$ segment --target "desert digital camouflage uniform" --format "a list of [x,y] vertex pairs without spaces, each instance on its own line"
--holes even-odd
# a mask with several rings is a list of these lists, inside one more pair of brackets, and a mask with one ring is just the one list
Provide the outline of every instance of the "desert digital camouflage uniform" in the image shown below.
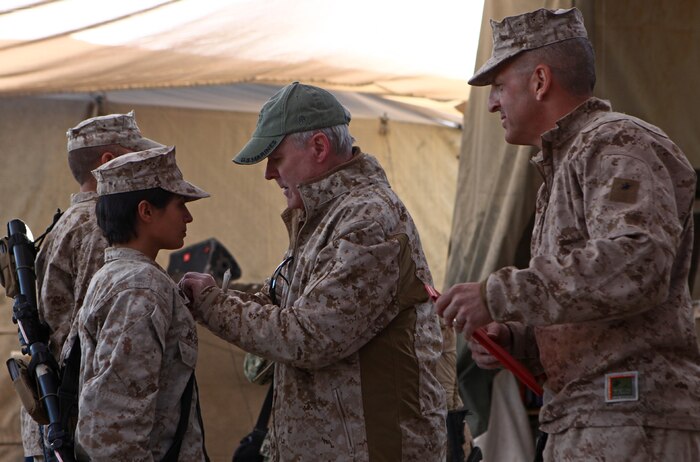
[[[635,461],[674,462],[683,461],[694,462],[700,460],[700,447],[697,443],[697,431],[631,426],[618,426],[613,429],[609,427],[594,427],[582,428],[560,434],[549,434],[543,460],[562,462],[595,461]],[[601,456],[601,448],[605,448],[604,456]]]
[[[61,351],[75,317],[81,305],[92,276],[104,263],[104,250],[107,246],[107,242],[97,224],[95,214],[97,192],[82,192],[71,195],[71,205],[64,213],[51,232],[47,235],[36,260],[37,287],[39,292],[38,309],[40,317],[51,329],[49,347],[55,358],[60,358]],[[42,455],[38,424],[23,411],[21,420],[24,450],[26,455]]]
[[[76,450],[80,460],[106,461],[111,460],[160,461],[171,446],[180,416],[180,399],[195,368],[197,357],[197,336],[195,322],[185,306],[176,286],[164,270],[148,257],[133,249],[110,247],[105,251],[105,265],[95,274],[79,315],[79,336],[82,350],[78,425],[76,433]],[[193,394],[188,425],[182,443],[179,460],[188,461],[204,460],[202,431],[197,410],[197,390]]]
[[273,461],[330,461],[367,460],[444,461],[446,443],[444,390],[436,378],[436,365],[443,344],[436,315],[422,284],[432,282],[415,225],[405,207],[390,188],[384,172],[375,159],[354,149],[354,159],[312,182],[298,186],[305,209],[288,209],[282,214],[290,236],[289,254],[295,258],[282,272],[291,283],[281,295],[280,306],[266,304],[266,297],[242,300],[235,294],[227,296],[215,286],[205,289],[194,302],[193,313],[216,334],[251,352],[275,361],[275,388],[270,433]]
[[65,212],[52,230],[47,236],[36,261],[37,282],[39,289],[39,314],[51,329],[50,340],[50,349],[55,358],[59,358],[73,321],[81,306],[91,278],[104,262],[104,252],[108,244],[97,224],[95,213],[97,192],[82,192],[71,195],[71,205]]
[[[51,328],[49,346],[54,357],[61,363],[72,347],[72,338],[77,335],[75,321],[92,275],[102,266],[107,242],[97,224],[95,214],[97,192],[85,191],[71,196],[71,204],[51,232],[47,236],[37,257],[36,266],[38,293],[38,309],[40,317]],[[125,149],[137,151],[164,146],[143,136],[136,123],[135,115],[132,111],[126,114],[112,114],[88,118],[66,132],[68,152],[88,148],[98,148],[102,146],[118,145]],[[26,456],[34,456],[35,461],[43,459],[38,426],[22,408],[21,412],[22,438]]]
[[[612,112],[608,102],[591,97],[542,136],[542,151],[532,159],[544,178],[538,197],[529,268],[520,270],[509,266],[490,275],[484,285],[489,311],[497,322],[512,321],[528,324],[508,323],[515,334],[514,352],[539,372],[546,372],[545,401],[540,415],[541,429],[554,434],[571,428],[640,426],[693,431],[700,431],[700,361],[687,282],[693,238],[692,206],[695,193],[696,175],[682,152],[660,129],[628,115]],[[622,382],[605,374],[627,375]],[[638,374],[638,387],[634,383],[629,373]],[[629,442],[620,438],[614,440],[619,446]],[[605,385],[623,384],[622,390]],[[602,446],[595,453],[605,453]]]

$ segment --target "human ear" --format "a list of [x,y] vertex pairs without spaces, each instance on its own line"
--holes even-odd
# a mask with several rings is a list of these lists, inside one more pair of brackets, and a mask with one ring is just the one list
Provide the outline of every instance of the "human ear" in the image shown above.
[[331,148],[329,139],[325,134],[321,132],[316,132],[311,138],[309,142],[312,150],[312,154],[314,159],[317,163],[322,163],[327,158],[330,153]]
[[532,87],[537,101],[542,101],[548,92],[552,84],[552,76],[551,67],[540,63],[534,70],[531,79]]
[[115,154],[109,151],[105,151],[100,157],[100,165],[102,165],[111,160],[115,158]]
[[142,221],[148,223],[152,222],[153,216],[153,206],[149,202],[145,200],[141,200],[137,206],[137,210],[138,218]]

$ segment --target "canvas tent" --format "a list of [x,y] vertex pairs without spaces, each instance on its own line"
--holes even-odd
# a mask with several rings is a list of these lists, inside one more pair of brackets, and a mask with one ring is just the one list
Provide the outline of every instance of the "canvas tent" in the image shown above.
[[[700,69],[700,4],[692,0],[669,2],[658,0],[486,0],[476,63],[477,68],[489,58],[493,46],[489,18],[496,20],[542,7],[554,9],[576,7],[582,10],[588,32],[596,53],[597,84],[595,95],[612,101],[614,109],[640,117],[662,128],[680,146],[696,169],[700,168],[700,131],[697,127],[700,93],[695,82]],[[486,110],[489,87],[472,88],[465,122],[445,286],[465,281],[482,281],[495,269],[514,264],[527,265],[529,252],[529,229],[534,211],[535,194],[540,182],[539,173],[528,163],[532,148],[511,146],[505,143],[499,118]],[[522,456],[528,449],[517,445],[517,431],[512,431],[513,422],[501,418],[490,441],[484,441],[486,457],[490,460],[532,460]],[[478,383],[483,374],[470,367],[461,346],[460,385]],[[694,284],[694,298],[700,298],[700,284]],[[491,387],[489,377],[484,388],[487,397]]]
[[[286,1],[123,0],[114,2],[10,0],[0,5],[0,156],[5,167],[0,173],[0,226],[16,216],[25,220],[37,234],[47,226],[56,207],[65,208],[75,185],[65,163],[65,130],[90,115],[135,110],[140,129],[151,138],[177,146],[177,160],[187,178],[212,193],[212,198],[190,204],[195,221],[188,227],[187,245],[215,236],[232,253],[243,270],[242,282],[262,282],[280,261],[288,240],[279,217],[285,201],[277,187],[263,179],[264,164],[248,167],[235,166],[230,161],[254,129],[259,108],[279,87],[295,79],[332,89],[353,114],[351,130],[361,148],[377,156],[414,217],[438,285],[442,285],[456,183],[462,116],[454,107],[467,100],[469,89],[465,82],[472,68],[467,47],[469,31],[478,27],[479,11],[472,26],[464,28],[466,2],[442,0],[432,3],[431,10],[392,2]],[[202,396],[208,446],[212,460],[229,460],[232,447],[251,427],[266,389],[246,384],[241,374],[241,352],[200,329],[200,359],[197,373]],[[17,404],[4,372],[0,372],[0,461],[17,459],[19,438]],[[0,355],[17,349],[16,327],[9,322],[10,304],[3,298],[0,309]],[[160,253],[159,262],[167,266],[167,252]],[[428,31],[439,23],[440,33]],[[312,13],[323,20],[310,21]]]
[[[138,1],[103,2],[6,0],[0,8],[0,155],[4,168],[0,174],[0,224],[15,216],[23,216],[36,229],[46,225],[53,205],[43,203],[47,196],[65,205],[72,186],[61,155],[65,129],[86,116],[88,95],[77,92],[192,86],[196,84],[225,85],[236,82],[279,85],[294,79],[314,82],[332,89],[367,92],[382,100],[420,102],[437,109],[467,98],[464,82],[472,72],[467,45],[451,34],[479,29],[463,9],[475,1],[415,3],[383,1],[328,2],[308,0],[287,3],[280,0],[211,2],[218,10],[199,1]],[[425,243],[434,242],[427,228],[444,229],[454,208],[454,220],[434,253],[450,251],[441,287],[468,280],[480,280],[496,268],[526,259],[521,253],[539,179],[527,160],[530,151],[505,145],[498,118],[486,112],[487,89],[477,88],[471,92],[459,149],[459,132],[445,126],[400,121],[389,115],[388,136],[379,136],[382,111],[353,121],[352,129],[364,149],[379,155],[418,223]],[[616,109],[642,117],[666,130],[699,168],[697,117],[700,99],[694,80],[700,64],[699,4],[692,0],[616,0],[485,0],[477,66],[485,61],[492,50],[488,20],[539,8],[580,7],[597,52],[598,96],[611,99]],[[230,165],[230,158],[256,123],[249,112],[220,110],[203,103],[161,106],[150,99],[157,94],[167,100],[163,89],[151,94],[139,93],[138,103],[107,92],[108,110],[136,109],[140,125],[149,136],[176,144],[185,175],[214,193],[208,204],[195,209],[189,244],[203,238],[233,236],[226,244],[241,264],[246,281],[264,278],[279,258],[286,242],[276,213],[283,201],[254,167],[240,169]],[[240,378],[240,368],[197,371],[209,388],[215,414],[237,413],[215,422],[208,439],[226,442],[214,460],[226,460],[230,446],[250,427],[234,417],[253,416],[265,390],[252,390],[248,396],[215,387],[215,383]],[[0,452],[3,457],[17,439],[13,414],[4,411],[17,406],[5,387],[0,392]],[[307,8],[320,11],[331,24],[322,45],[335,48],[318,50],[306,35],[311,28],[293,27],[306,22]],[[201,335],[200,344],[209,359],[218,364],[238,362],[237,353],[219,340]],[[97,28],[85,24],[86,12],[105,8],[106,2],[122,5],[114,17],[104,14]],[[2,325],[0,351],[15,347],[14,325]],[[431,157],[441,153],[460,171],[417,160],[428,152]],[[44,3],[44,9],[72,5],[67,14],[51,10],[38,17],[23,5]],[[176,13],[164,21],[130,13],[130,9],[146,9],[149,16],[169,8]],[[454,63],[470,63],[462,78],[441,66]],[[351,47],[368,36],[370,45],[360,52]],[[48,98],[47,92],[72,92],[74,97]],[[403,25],[402,34],[385,31],[393,22]],[[441,23],[441,32],[426,32],[425,24]],[[218,104],[229,90],[205,98]],[[413,22],[409,12],[418,10],[424,22]],[[264,52],[265,44],[290,45]],[[410,175],[400,165],[412,157]],[[33,190],[22,180],[37,177]],[[10,30],[21,30],[24,36],[9,37]],[[185,23],[168,31],[175,18]],[[265,233],[255,247],[250,241]],[[241,50],[247,51],[239,60],[234,54]],[[38,28],[40,18],[52,19]],[[443,176],[432,179],[433,168]],[[426,200],[410,199],[431,193]],[[437,103],[419,97],[440,98]],[[216,433],[222,424],[232,427]],[[21,23],[16,15],[28,14]],[[433,260],[433,270],[443,271]],[[0,313],[9,312],[5,302]],[[235,8],[250,8],[243,14]]]

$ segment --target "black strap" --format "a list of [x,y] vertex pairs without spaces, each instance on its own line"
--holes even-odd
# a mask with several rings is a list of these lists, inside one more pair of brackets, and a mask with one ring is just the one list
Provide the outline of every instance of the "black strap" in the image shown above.
[[260,430],[267,431],[268,424],[272,406],[274,384],[275,383],[271,382],[267,393],[254,428]]
[[232,462],[264,462],[264,457],[260,454],[260,450],[267,432],[267,428],[272,406],[274,384],[271,383],[261,409],[253,431],[244,437],[236,448],[232,457]]
[[61,422],[62,427],[69,437],[69,442],[72,444],[77,423],[78,413],[79,382],[81,355],[81,347],[79,337],[75,337],[68,356],[64,363],[61,373],[61,383],[58,391]]
[[37,252],[40,248],[45,238],[52,230],[60,218],[64,213],[58,208],[55,214],[54,214],[52,222],[45,231],[44,233],[34,240],[34,245]]
[[175,462],[178,460],[181,446],[188,424],[191,405],[195,383],[195,376],[193,372],[182,395],[180,404],[181,406],[180,417],[174,438],[171,446],[163,458],[161,462]]
[[465,457],[463,445],[465,444],[464,427],[466,425],[465,418],[469,411],[464,407],[448,411],[446,421],[449,461],[464,461]]
[[202,448],[204,456],[206,462],[210,462],[206,449],[204,424],[203,423],[199,397],[200,396],[197,383],[195,378],[195,390],[197,393],[196,410],[202,436]]
[[548,433],[540,431],[536,441],[535,455],[534,462],[543,462],[544,458],[543,457],[544,452],[548,437]]

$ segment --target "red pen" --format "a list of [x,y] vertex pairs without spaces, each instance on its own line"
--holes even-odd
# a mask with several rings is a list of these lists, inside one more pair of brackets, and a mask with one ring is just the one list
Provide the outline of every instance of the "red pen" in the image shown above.
[[[490,338],[483,327],[475,331],[472,338],[480,344],[520,380],[525,385],[538,396],[543,396],[543,389],[537,382],[532,374],[517,360],[504,349]],[[426,284],[425,288],[432,300],[436,301],[440,294],[435,288]]]

